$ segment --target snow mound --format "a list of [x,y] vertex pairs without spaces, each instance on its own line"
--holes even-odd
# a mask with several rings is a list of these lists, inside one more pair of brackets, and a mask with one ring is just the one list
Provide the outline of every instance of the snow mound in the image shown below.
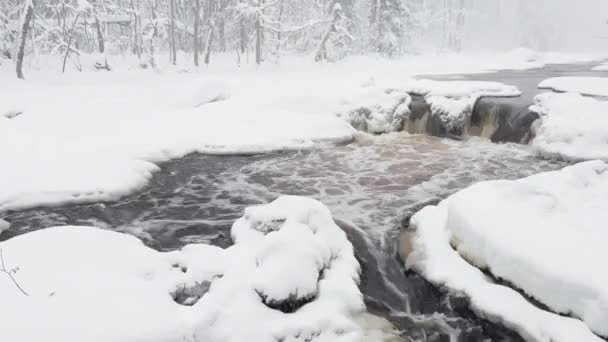
[[608,159],[608,102],[601,101],[574,93],[557,94],[553,93],[539,94],[535,99],[535,104],[530,109],[540,115],[540,119],[533,126],[534,137],[532,144],[540,153],[548,157],[555,157],[573,160]]
[[559,92],[570,92],[579,93],[584,95],[608,97],[608,78],[602,77],[558,77],[554,78],[550,78],[543,81],[538,85],[538,88],[545,89],[550,89]]
[[339,116],[343,118],[358,130],[374,134],[388,133],[402,130],[404,122],[410,114],[410,110],[411,98],[407,92],[401,90],[389,89],[386,90],[369,84],[364,86],[358,94],[350,94],[351,99],[343,100],[342,106],[347,108],[339,112]]
[[[246,209],[244,217],[234,223],[232,234],[236,244],[226,250],[207,245],[189,245],[178,251],[163,253],[152,250],[131,236],[89,227],[57,227],[26,234],[0,243],[7,268],[19,268],[13,275],[28,296],[22,294],[9,277],[0,276],[0,293],[8,295],[2,297],[0,340],[15,342],[42,340],[53,342],[159,341],[228,342],[296,340],[320,342],[339,341],[361,341],[375,328],[364,324],[365,308],[358,286],[359,268],[352,246],[341,229],[336,226],[328,209],[316,200],[294,197],[282,197],[269,204]],[[259,227],[274,227],[268,231]]]
[[187,107],[198,107],[210,103],[222,101],[229,99],[231,95],[230,91],[230,87],[226,81],[219,78],[202,77],[189,82],[183,89],[183,92],[179,94],[178,102]]
[[[602,341],[596,334],[608,337],[608,287],[608,274],[603,264],[608,256],[604,243],[608,238],[608,231],[603,224],[608,218],[608,164],[600,161],[592,161],[568,167],[560,171],[543,173],[519,180],[481,182],[457,193],[435,206],[426,207],[412,218],[412,225],[416,230],[411,253],[407,256],[406,264],[433,282],[464,293],[470,297],[474,309],[492,320],[499,321],[516,330],[528,341]],[[495,283],[480,270],[486,270],[499,279],[504,279],[557,313],[571,315],[576,318],[565,317],[538,308],[513,289]]]

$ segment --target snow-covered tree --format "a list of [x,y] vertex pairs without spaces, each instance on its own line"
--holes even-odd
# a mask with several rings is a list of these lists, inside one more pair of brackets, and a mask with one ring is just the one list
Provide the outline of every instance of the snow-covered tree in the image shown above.
[[369,37],[371,45],[375,45],[377,52],[390,56],[399,53],[402,46],[402,42],[407,34],[406,27],[409,12],[405,0],[372,0],[369,21],[370,19],[370,32]]

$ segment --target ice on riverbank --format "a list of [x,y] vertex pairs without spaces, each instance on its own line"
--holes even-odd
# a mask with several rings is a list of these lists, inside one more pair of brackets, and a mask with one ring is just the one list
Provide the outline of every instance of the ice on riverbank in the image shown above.
[[[603,244],[608,238],[608,230],[600,223],[608,220],[608,164],[597,160],[568,167],[560,171],[543,173],[519,180],[482,182],[457,193],[435,206],[426,207],[412,218],[411,225],[416,229],[412,252],[407,255],[406,265],[419,272],[431,281],[467,295],[476,311],[492,320],[500,322],[518,331],[525,338],[532,341],[603,341],[596,334],[607,336],[608,306],[608,275],[602,263],[608,258]],[[571,315],[577,318],[564,317],[541,309],[530,303],[519,293],[506,286],[497,284],[480,270],[487,270],[496,277],[507,281],[558,313]]]
[[546,79],[537,86],[542,89],[550,89],[559,92],[572,92],[586,95],[608,97],[608,78],[604,77],[558,77]]
[[532,144],[542,155],[573,160],[608,159],[608,102],[598,100],[573,93],[558,94],[554,93],[539,94],[535,99],[535,105],[530,109],[539,114],[541,118],[533,126],[534,137]]
[[131,236],[90,227],[57,227],[26,234],[0,243],[7,268],[19,268],[13,277],[29,296],[22,294],[9,277],[0,276],[0,291],[2,295],[0,340],[15,342],[42,340],[52,342],[162,341],[225,342],[293,340],[322,341],[363,341],[366,336],[377,336],[371,341],[383,341],[387,326],[367,317],[362,296],[358,288],[359,266],[354,256],[353,247],[342,230],[336,226],[328,209],[316,200],[296,197],[282,197],[267,205],[248,208],[242,218],[234,223],[232,234],[236,244],[226,250],[206,245],[189,245],[178,251],[163,253],[152,250]]

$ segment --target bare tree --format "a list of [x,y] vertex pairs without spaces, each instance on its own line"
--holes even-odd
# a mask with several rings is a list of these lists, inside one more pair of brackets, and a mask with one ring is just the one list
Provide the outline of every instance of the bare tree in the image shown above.
[[332,35],[343,30],[339,25],[339,21],[343,18],[343,10],[340,4],[336,2],[333,7],[332,12],[332,21],[328,29],[324,35],[319,46],[315,56],[315,61],[321,61],[327,59],[327,43]]
[[3,255],[3,252],[1,248],[0,251],[0,273],[3,273],[7,275],[14,284],[20,291],[20,292],[26,296],[30,296],[29,295],[20,285],[17,281],[14,276],[19,270],[19,268],[17,267],[11,269],[7,269]]
[[73,36],[74,28],[77,22],[80,17],[80,13],[78,13],[75,18],[67,34],[68,34],[68,38],[67,45],[64,57],[63,59],[62,72],[63,73],[65,72],[66,62],[68,57],[71,50],[71,45],[73,38]]
[[16,65],[16,71],[18,79],[24,79],[23,70],[22,72],[23,63],[25,52],[25,47],[29,29],[30,29],[30,23],[33,17],[34,8],[34,4],[33,0],[25,0],[23,11],[24,15],[22,20],[21,27],[19,35],[19,46],[17,54]]
[[199,33],[200,29],[200,8],[201,10],[200,1],[202,0],[194,0],[195,2],[194,26],[193,31],[193,42],[194,58],[194,62],[195,66],[199,66],[199,59],[200,41],[200,37]]
[[171,51],[171,64],[176,65],[176,48],[175,25],[175,0],[169,0],[170,10],[170,14],[169,35]]

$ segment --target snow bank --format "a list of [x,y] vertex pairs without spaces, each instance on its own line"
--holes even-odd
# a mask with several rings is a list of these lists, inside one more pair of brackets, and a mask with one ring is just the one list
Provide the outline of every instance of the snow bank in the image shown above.
[[[259,75],[247,80],[243,75],[241,85],[225,77],[202,77],[194,75],[156,75],[152,73],[124,80],[120,79],[68,82],[0,82],[0,113],[19,111],[24,113],[10,120],[0,115],[0,158],[4,167],[0,171],[0,212],[42,205],[112,200],[143,187],[158,168],[155,164],[193,152],[220,154],[263,152],[294,149],[308,149],[325,142],[347,142],[353,139],[354,129],[335,115],[341,96],[329,95],[306,107],[301,105],[303,90],[288,85],[283,90],[275,79],[269,76],[268,84],[261,84]],[[260,83],[260,89],[250,90],[254,83]]]
[[549,89],[560,92],[573,92],[585,95],[608,97],[608,78],[600,77],[558,77],[546,79],[537,86],[542,89]]
[[[560,171],[543,173],[519,180],[482,182],[457,193],[438,205],[426,207],[412,218],[412,225],[416,230],[412,251],[407,257],[406,264],[433,282],[464,293],[471,298],[473,308],[490,319],[501,322],[521,333],[525,339],[533,341],[603,341],[590,331],[608,337],[608,329],[605,323],[608,319],[608,275],[603,264],[608,255],[603,245],[608,238],[608,232],[602,224],[608,217],[608,164],[597,161],[570,166]],[[505,286],[496,284],[479,270],[487,270],[497,277],[506,280],[558,313],[569,314],[582,320],[565,317],[543,310],[530,303],[519,293]]]
[[538,95],[535,99],[535,104],[530,109],[542,116],[533,126],[534,137],[532,144],[540,153],[546,156],[577,160],[600,159],[608,159],[608,102],[586,97],[573,93],[558,94],[552,93]]
[[243,217],[234,223],[232,234],[235,245],[225,250],[207,245],[189,245],[178,251],[161,253],[146,247],[135,237],[89,227],[57,227],[26,234],[0,243],[7,268],[19,267],[14,277],[29,296],[22,295],[10,278],[0,275],[0,291],[2,295],[0,340],[14,342],[42,340],[52,342],[162,341],[229,342],[293,340],[322,341],[362,341],[365,336],[378,336],[372,341],[381,341],[383,334],[377,331],[378,323],[366,318],[362,295],[358,289],[359,269],[352,246],[341,229],[336,226],[328,209],[316,200],[294,197],[282,197],[267,205],[248,208]]

